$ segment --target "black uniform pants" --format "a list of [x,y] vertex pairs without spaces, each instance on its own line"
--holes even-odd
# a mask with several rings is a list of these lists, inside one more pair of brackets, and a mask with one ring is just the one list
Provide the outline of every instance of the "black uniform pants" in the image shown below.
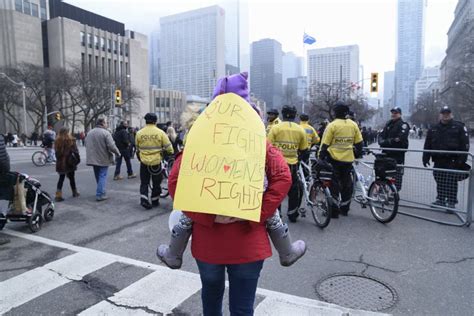
[[[292,184],[288,193],[288,210],[287,215],[290,220],[295,220],[299,215],[298,210],[301,203],[303,193],[299,184],[297,172],[298,170],[298,164],[293,165],[288,165],[291,174],[292,180]],[[281,210],[281,204],[278,209]]]
[[141,180],[140,189],[141,200],[142,202],[146,201],[149,202],[148,195],[148,188],[151,180],[152,184],[151,201],[154,202],[158,201],[160,196],[161,191],[162,173],[161,169],[161,165],[153,166],[148,166],[142,163],[140,165],[140,182]]
[[338,208],[333,206],[333,214],[337,215],[339,213],[339,209],[343,213],[347,213],[349,211],[352,197],[353,185],[353,181],[351,173],[352,169],[352,163],[342,162],[331,160],[329,161],[333,167],[333,181],[330,190],[332,195],[334,199],[338,200],[340,196],[340,207]]
[[[457,196],[458,188],[457,174],[445,171],[439,171],[435,170],[433,173],[437,186],[437,199],[443,202],[446,202],[452,204],[458,204]],[[453,169],[453,163],[449,162],[434,162],[434,168],[447,169]]]
[[[403,177],[404,173],[404,167],[397,166],[396,170],[395,179],[395,185],[397,189],[398,192],[400,192],[402,188]],[[404,156],[402,157],[395,157],[393,158],[397,161],[397,165],[404,165],[405,161],[405,157]]]

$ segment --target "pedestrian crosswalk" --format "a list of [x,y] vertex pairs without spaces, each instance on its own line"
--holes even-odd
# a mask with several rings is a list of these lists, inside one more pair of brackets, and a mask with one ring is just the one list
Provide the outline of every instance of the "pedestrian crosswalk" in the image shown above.
[[[60,290],[66,291],[69,285],[82,282],[86,284],[88,290],[94,290],[92,283],[99,283],[97,271],[103,271],[107,269],[112,271],[110,278],[118,278],[118,270],[109,268],[117,264],[147,271],[129,284],[115,287],[110,285],[115,282],[103,282],[108,285],[108,291],[99,291],[99,299],[95,301],[90,300],[73,313],[84,316],[103,315],[166,315],[181,314],[186,302],[199,295],[201,287],[199,275],[181,270],[171,270],[162,266],[129,258],[69,244],[33,235],[29,235],[5,229],[4,233],[38,243],[71,251],[71,254],[8,279],[0,283],[0,314],[29,314],[22,308],[30,304],[40,306],[39,301],[50,293]],[[257,289],[257,295],[262,298],[254,310],[256,315],[381,315],[376,313],[352,310],[335,305],[309,299],[263,289]],[[53,309],[59,313],[67,313],[59,301],[51,304],[51,310],[35,311],[41,314],[54,314]],[[200,307],[191,312],[186,313],[192,315],[200,312]]]

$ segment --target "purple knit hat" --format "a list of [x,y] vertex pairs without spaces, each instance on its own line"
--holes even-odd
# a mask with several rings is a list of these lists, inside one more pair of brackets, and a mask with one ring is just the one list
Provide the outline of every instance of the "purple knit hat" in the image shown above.
[[254,103],[250,101],[249,95],[248,84],[248,72],[243,72],[238,74],[232,75],[219,79],[214,90],[212,98],[213,99],[219,95],[227,93],[234,93],[246,100],[249,104],[259,115],[261,118],[261,112],[258,108]]
[[247,79],[248,79],[248,72],[243,72],[241,73],[225,77],[219,79],[214,90],[212,98],[213,99],[219,95],[227,93],[234,93],[240,96],[244,99],[250,104],[248,85]]

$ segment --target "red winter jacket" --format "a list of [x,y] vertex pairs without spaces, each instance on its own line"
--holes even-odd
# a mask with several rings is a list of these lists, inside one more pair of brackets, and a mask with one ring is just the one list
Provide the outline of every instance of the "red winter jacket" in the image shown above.
[[[291,175],[287,164],[279,150],[267,143],[266,162],[266,174],[268,181],[268,186],[263,196],[261,215],[260,223],[248,221],[241,221],[228,224],[214,223],[215,215],[187,211],[184,213],[194,221],[192,236],[192,253],[195,258],[201,261],[212,264],[240,264],[258,261],[270,257],[272,253],[264,222],[274,214],[276,210],[289,191],[292,181]],[[177,184],[182,156],[178,155],[174,164],[168,180],[169,195],[174,196]]]

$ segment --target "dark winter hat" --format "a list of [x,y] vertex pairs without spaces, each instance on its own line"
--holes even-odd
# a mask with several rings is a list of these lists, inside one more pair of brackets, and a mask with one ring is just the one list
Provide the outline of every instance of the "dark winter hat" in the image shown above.
[[284,105],[282,108],[282,114],[284,118],[295,118],[297,113],[297,111],[295,107],[290,105]]
[[400,107],[395,107],[391,109],[390,112],[394,112],[397,113],[402,114],[402,111]]
[[451,109],[447,106],[443,106],[440,110],[440,112],[441,114],[446,113],[452,113]]
[[340,101],[339,101],[335,104],[334,108],[334,112],[337,118],[338,117],[345,117],[349,112],[349,108],[344,102]]
[[276,109],[273,108],[269,110],[268,109],[267,114],[271,114],[279,116],[277,115],[279,115],[279,111]]
[[157,121],[157,115],[154,113],[147,113],[144,118],[146,123],[149,124],[155,124]]

